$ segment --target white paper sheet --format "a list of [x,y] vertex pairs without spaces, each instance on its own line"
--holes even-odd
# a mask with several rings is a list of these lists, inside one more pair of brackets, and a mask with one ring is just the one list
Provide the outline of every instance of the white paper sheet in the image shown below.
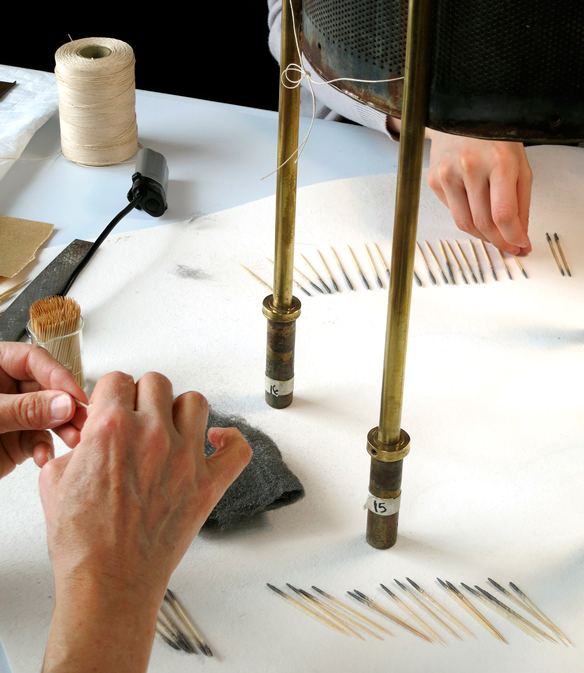
[[[539,147],[528,150],[535,176],[530,230],[534,251],[522,262],[530,278],[526,281],[512,259],[508,261],[514,281],[508,280],[497,257],[498,283],[485,268],[486,284],[463,284],[431,286],[419,258],[415,266],[425,287],[414,286],[402,426],[412,437],[412,451],[405,461],[398,544],[389,551],[372,550],[364,541],[369,462],[365,447],[367,431],[378,423],[388,289],[377,289],[363,245],[377,242],[388,260],[396,176],[384,175],[323,184],[299,190],[296,248],[321,269],[316,249],[323,251],[342,292],[309,298],[298,292],[304,308],[297,324],[295,400],[288,410],[272,410],[263,401],[266,325],[260,306],[267,291],[239,266],[243,263],[270,282],[275,201],[268,199],[199,219],[111,237],[78,280],[72,294],[80,302],[85,319],[85,376],[91,381],[116,368],[138,377],[150,369],[167,373],[178,393],[198,389],[220,410],[239,413],[271,435],[306,488],[306,497],[295,505],[272,512],[234,533],[203,533],[195,541],[173,577],[171,587],[190,610],[217,656],[212,661],[176,653],[158,640],[154,645],[149,671],[189,671],[200,665],[232,672],[386,671],[575,673],[584,669],[584,452],[584,284],[584,189],[584,152],[576,148]],[[16,673],[39,670],[54,597],[35,467],[28,463],[1,482],[0,634]],[[378,586],[411,577],[449,608],[479,637],[458,642],[446,636],[450,647],[430,645],[395,627],[396,638],[360,641],[343,637],[301,613],[268,590],[266,581],[284,589],[286,581],[307,590],[313,583],[337,597],[354,587],[394,609]],[[467,615],[434,581],[437,576],[457,583],[516,582],[574,640],[575,648],[536,642],[494,613],[484,612],[510,642],[502,645]],[[424,186],[418,238],[437,246],[439,238],[466,240],[453,226],[447,209]],[[544,232],[559,233],[574,277],[558,274]],[[333,244],[351,273],[356,292],[349,292],[329,251]],[[347,243],[353,247],[373,289],[365,291],[348,255]],[[296,266],[310,275],[298,254]]]

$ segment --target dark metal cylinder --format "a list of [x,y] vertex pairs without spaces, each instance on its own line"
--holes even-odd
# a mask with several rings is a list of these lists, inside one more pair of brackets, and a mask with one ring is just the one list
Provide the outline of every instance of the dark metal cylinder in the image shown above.
[[271,407],[280,409],[285,408],[291,404],[293,397],[294,363],[294,357],[296,321],[289,323],[280,323],[268,320],[266,364],[266,376],[265,397],[266,401]]

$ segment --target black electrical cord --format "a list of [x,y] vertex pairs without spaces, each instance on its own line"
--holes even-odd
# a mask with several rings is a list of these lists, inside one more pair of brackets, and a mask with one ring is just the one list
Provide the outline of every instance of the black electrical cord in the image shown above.
[[139,207],[146,197],[146,193],[140,193],[135,196],[125,208],[117,214],[111,222],[107,226],[93,244],[84,258],[76,268],[69,278],[64,288],[59,294],[61,296],[66,296],[72,285],[82,271],[105,239],[117,224],[129,213],[135,208]]

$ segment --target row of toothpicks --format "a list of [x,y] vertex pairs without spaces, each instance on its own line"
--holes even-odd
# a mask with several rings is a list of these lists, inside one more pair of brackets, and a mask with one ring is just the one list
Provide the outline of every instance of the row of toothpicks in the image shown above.
[[[396,579],[394,581],[408,602],[399,597],[384,584],[379,585],[405,615],[401,616],[357,590],[347,591],[348,596],[376,613],[376,620],[352,606],[332,596],[316,586],[312,586],[313,593],[295,587],[290,584],[285,585],[293,592],[294,597],[271,584],[266,585],[274,592],[339,633],[364,640],[367,635],[383,640],[385,635],[396,635],[379,623],[378,614],[411,634],[427,642],[448,645],[446,638],[451,636],[462,641],[464,634],[476,638],[475,634],[447,608],[410,578],[406,578],[410,587]],[[571,641],[513,582],[508,583],[514,594],[490,578],[488,582],[507,598],[507,603],[477,585],[473,587],[461,582],[464,593],[450,582],[437,578],[439,584],[454,601],[495,638],[504,643],[509,643],[498,629],[487,619],[475,604],[477,601],[498,613],[511,623],[536,640],[570,645]],[[508,605],[509,601],[522,610],[523,614]],[[408,623],[406,615],[415,621],[417,626]],[[431,617],[432,627],[427,621]]]
[[195,654],[199,651],[206,656],[212,657],[213,653],[195,626],[185,609],[172,591],[168,588],[157,617],[156,634],[168,645],[176,650],[181,650],[190,654]]
[[[414,270],[414,280],[419,287],[425,286],[422,277],[427,274],[429,282],[433,285],[449,285],[486,283],[486,277],[490,273],[495,281],[499,281],[501,273],[514,281],[509,263],[512,259],[518,271],[527,279],[528,275],[520,259],[514,255],[505,255],[498,249],[492,246],[487,247],[484,241],[468,239],[461,244],[457,239],[452,244],[447,240],[440,240],[433,246],[425,239],[423,248],[417,241],[417,250],[427,273],[420,274]],[[374,289],[375,284],[382,289],[388,287],[390,272],[388,263],[378,244],[374,242],[371,247],[365,243],[365,255],[368,260],[367,267],[360,261],[351,246],[346,246],[351,260],[350,264],[343,263],[335,248],[330,247],[331,254],[328,261],[320,249],[316,250],[319,260],[311,262],[305,255],[300,254],[305,266],[304,272],[295,266],[293,282],[305,295],[312,296],[313,292],[323,295],[341,292],[342,282],[338,281],[341,273],[348,291],[356,291],[356,283],[350,277],[356,271],[364,287],[368,290]],[[559,255],[555,251],[549,233],[546,236],[555,260],[562,275],[572,275],[556,232],[554,238]],[[242,264],[241,266],[267,288],[272,291],[271,286],[257,274]],[[365,272],[364,267],[369,268],[374,280]],[[335,267],[337,276],[330,270]],[[386,283],[381,279],[386,276]],[[268,258],[272,265],[274,261]]]

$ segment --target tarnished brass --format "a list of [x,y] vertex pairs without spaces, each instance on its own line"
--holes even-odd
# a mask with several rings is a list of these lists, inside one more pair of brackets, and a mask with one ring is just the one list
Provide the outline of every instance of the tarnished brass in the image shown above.
[[[381,459],[395,451],[402,438],[401,421],[408,330],[413,278],[424,141],[427,112],[427,92],[431,7],[431,0],[410,0],[409,6],[403,107],[395,209],[384,367],[380,419],[376,443],[372,446],[379,454],[371,457],[370,493],[377,496],[380,491],[398,491],[401,486],[402,458],[391,462]],[[385,517],[368,510],[367,541],[373,547],[383,549],[394,545],[397,538],[398,512]]]
[[[297,167],[295,154],[298,147],[300,87],[290,87],[283,84],[284,71],[292,64],[300,64],[294,28],[298,30],[301,24],[301,0],[294,0],[282,4],[281,73],[279,100],[276,206],[274,269],[273,294],[264,300],[263,313],[268,319],[268,346],[266,370],[267,380],[276,379],[293,384],[294,338],[295,333],[294,324],[300,313],[300,302],[293,295],[294,245],[297,183]],[[271,384],[266,390],[266,402],[274,408],[284,408],[292,402],[292,391],[280,396],[272,394],[275,387]],[[284,352],[286,361],[286,379],[278,379],[274,370],[283,370],[279,363]],[[283,323],[289,326],[285,329],[281,328]]]
[[410,451],[410,436],[403,430],[401,430],[399,442],[393,445],[387,445],[381,442],[378,437],[378,428],[376,427],[369,431],[367,438],[367,450],[370,455],[378,461],[387,462],[396,462],[406,457]]

